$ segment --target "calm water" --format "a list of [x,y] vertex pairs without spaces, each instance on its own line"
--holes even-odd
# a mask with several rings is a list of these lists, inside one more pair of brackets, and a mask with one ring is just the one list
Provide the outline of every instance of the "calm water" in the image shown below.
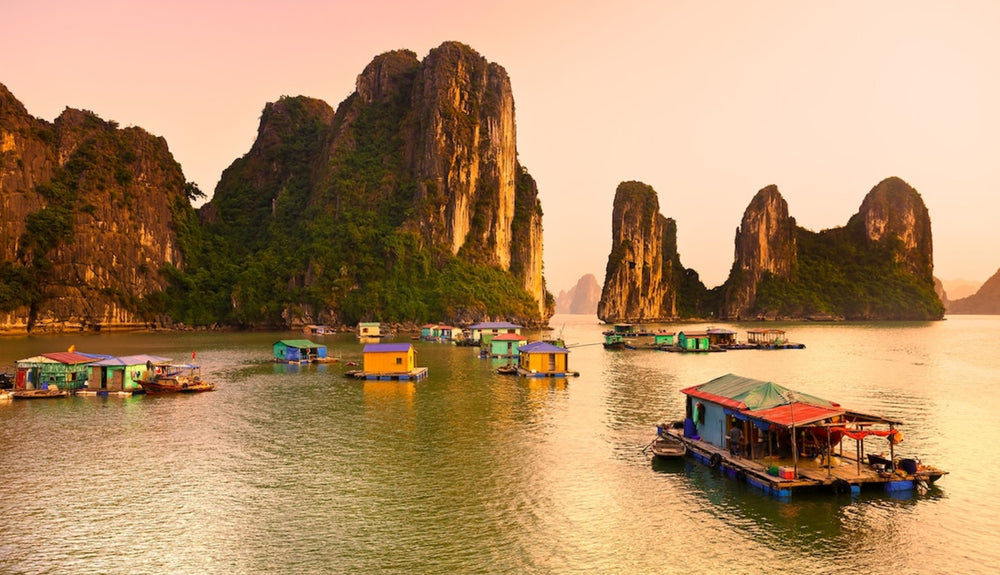
[[[596,317],[556,316],[551,323],[571,347],[570,363],[582,376],[568,380],[530,381],[492,374],[497,361],[476,359],[473,349],[418,342],[418,365],[430,367],[429,378],[418,383],[360,382],[342,377],[342,365],[290,367],[269,363],[271,343],[300,333],[83,335],[0,339],[0,370],[22,357],[67,349],[118,354],[150,353],[184,360],[195,350],[205,374],[220,385],[217,392],[190,396],[69,399],[0,403],[0,573],[792,573],[994,573],[1000,571],[1000,502],[993,444],[1000,435],[1000,356],[996,352],[1000,317],[958,317],[934,323],[785,325],[791,339],[807,344],[806,350],[744,351],[699,355],[641,351],[604,351]],[[798,495],[780,502],[694,463],[658,464],[640,452],[653,436],[655,423],[678,418],[684,409],[681,389],[729,372],[774,382],[907,422],[900,452],[951,471],[926,494],[864,494],[853,499]],[[315,337],[344,359],[360,359],[360,347],[350,335]],[[719,324],[745,333],[746,325]]]

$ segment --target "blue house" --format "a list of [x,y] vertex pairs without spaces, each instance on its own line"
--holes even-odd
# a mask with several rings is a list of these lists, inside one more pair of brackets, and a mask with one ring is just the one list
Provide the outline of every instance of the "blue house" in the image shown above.
[[327,357],[327,350],[326,346],[312,342],[309,340],[281,340],[273,343],[273,355],[275,361],[290,363],[306,363],[325,360]]

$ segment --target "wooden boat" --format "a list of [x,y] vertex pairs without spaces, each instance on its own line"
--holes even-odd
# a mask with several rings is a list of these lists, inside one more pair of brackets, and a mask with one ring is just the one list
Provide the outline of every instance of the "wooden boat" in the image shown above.
[[210,391],[214,391],[216,385],[200,379],[200,366],[189,364],[157,364],[151,376],[139,382],[146,394],[151,395],[157,395],[177,393],[194,393]]
[[64,397],[68,395],[67,391],[59,389],[55,387],[50,387],[47,389],[16,390],[11,393],[12,397],[16,399],[42,399]]
[[503,375],[518,375],[518,369],[516,365],[512,364],[507,364],[500,366],[496,369],[496,373]]
[[656,438],[649,446],[649,450],[655,457],[671,459],[680,458],[684,457],[687,451],[685,443],[679,438],[671,434],[663,433]]

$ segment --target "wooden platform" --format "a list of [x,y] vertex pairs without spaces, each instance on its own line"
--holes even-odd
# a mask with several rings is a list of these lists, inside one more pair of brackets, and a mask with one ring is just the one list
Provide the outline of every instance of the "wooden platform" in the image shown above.
[[408,372],[398,372],[386,373],[366,372],[359,370],[345,372],[346,376],[359,379],[388,381],[393,380],[420,380],[427,376],[428,372],[428,368],[424,367],[420,367]]
[[[791,458],[763,457],[759,459],[750,459],[730,455],[728,451],[702,441],[684,437],[680,430],[672,429],[665,432],[681,439],[687,446],[688,454],[703,464],[720,469],[732,478],[743,481],[767,493],[780,497],[790,497],[794,492],[807,491],[827,492],[836,495],[859,494],[863,487],[866,491],[875,488],[887,492],[911,490],[926,486],[948,472],[929,468],[910,474],[898,469],[894,472],[880,472],[863,462],[859,465],[857,459],[846,454],[834,456],[841,462],[828,467],[810,459],[800,459],[796,466]],[[767,471],[772,467],[795,468],[795,477],[787,479],[773,476]]]
[[533,378],[556,377],[560,378],[573,377],[579,377],[579,372],[570,371],[560,372],[540,372],[527,370],[518,366],[517,369],[517,376]]

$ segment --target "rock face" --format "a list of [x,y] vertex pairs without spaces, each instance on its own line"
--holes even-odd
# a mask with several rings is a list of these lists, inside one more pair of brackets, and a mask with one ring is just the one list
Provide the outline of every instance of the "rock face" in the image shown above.
[[[509,78],[504,70],[461,43],[447,42],[432,50],[422,62],[412,51],[400,50],[378,55],[357,78],[356,91],[334,110],[320,101],[302,97],[286,98],[266,106],[254,147],[225,171],[212,200],[199,214],[233,240],[232,249],[244,254],[273,244],[277,228],[291,238],[306,221],[314,236],[302,240],[309,243],[326,234],[332,241],[355,242],[366,255],[393,233],[396,245],[377,257],[387,266],[412,266],[410,276],[421,276],[429,265],[441,267],[450,257],[507,272],[533,300],[536,315],[544,321],[551,313],[542,271],[542,213],[535,182],[517,161],[514,103]],[[318,290],[325,280],[334,300],[344,301],[365,288],[353,279],[379,265],[363,257],[327,258],[303,253],[308,269],[290,282],[305,290]],[[459,321],[459,317],[477,320],[486,312],[478,309],[453,309],[438,321]],[[285,316],[296,316],[302,302],[291,302]],[[337,321],[337,309],[318,312],[329,321]],[[399,234],[404,233],[417,241],[416,254]]]
[[[760,190],[748,207],[736,236],[736,253],[733,267],[723,290],[720,316],[727,319],[744,319],[756,317],[813,317],[875,320],[898,319],[940,319],[943,309],[933,278],[931,222],[928,212],[919,194],[903,180],[892,176],[879,183],[865,197],[858,211],[845,226],[815,233],[798,227],[788,213],[787,205],[774,186]],[[763,286],[768,286],[768,300],[761,302],[760,293]]]
[[676,248],[676,226],[674,221],[660,214],[657,194],[651,187],[640,182],[630,181],[621,183],[617,188],[613,205],[612,228],[612,248],[607,265],[605,281],[597,311],[598,318],[606,322],[669,320],[677,317],[677,295],[680,284],[677,278],[680,266]]
[[561,291],[556,300],[556,313],[592,315],[596,313],[601,294],[601,288],[593,274],[586,274],[580,278],[576,284],[568,291]]
[[[419,66],[412,88],[411,110],[406,123],[406,162],[410,175],[417,183],[416,203],[424,208],[412,222],[420,232],[426,244],[446,246],[453,255],[465,250],[488,264],[514,272],[539,303],[539,311],[545,313],[544,283],[542,273],[541,213],[534,182],[528,175],[518,192],[518,179],[523,176],[517,158],[513,93],[506,71],[460,43],[448,42],[431,51]],[[358,84],[374,83],[364,73]],[[515,223],[515,214],[520,206],[521,221]]]
[[947,312],[954,314],[1000,314],[1000,269],[992,277],[988,279],[976,293],[967,297],[947,302]]
[[933,276],[931,225],[928,211],[916,190],[894,176],[879,183],[867,194],[858,212],[843,227],[814,232],[798,227],[775,185],[760,190],[751,201],[736,232],[734,262],[726,283],[712,290],[705,289],[693,271],[682,268],[676,250],[676,226],[659,214],[655,194],[649,187],[632,181],[621,185],[616,195],[613,219],[613,246],[598,314],[603,321],[652,321],[676,318],[679,309],[684,317],[717,317],[728,320],[779,319],[933,320],[942,318],[944,310]]
[[759,191],[746,209],[740,227],[736,230],[734,263],[730,273],[729,281],[725,284],[722,315],[728,318],[744,318],[755,303],[758,286],[766,274],[789,280],[796,268],[795,220],[789,216],[787,203],[780,194],[776,186],[772,185]]
[[930,215],[919,194],[900,178],[890,177],[877,184],[865,197],[858,212],[849,221],[847,227],[860,236],[860,240],[868,245],[897,240],[901,244],[894,251],[894,259],[903,265],[913,274],[933,284],[933,247]]
[[137,128],[120,129],[88,112],[67,108],[52,124],[32,117],[5,87],[0,85],[0,261],[8,289],[14,288],[17,294],[0,301],[0,325],[8,332],[145,327],[156,321],[144,311],[143,299],[165,289],[167,282],[159,270],[166,264],[182,269],[184,263],[174,235],[175,217],[194,216],[188,200],[183,173],[171,155],[164,140]]

